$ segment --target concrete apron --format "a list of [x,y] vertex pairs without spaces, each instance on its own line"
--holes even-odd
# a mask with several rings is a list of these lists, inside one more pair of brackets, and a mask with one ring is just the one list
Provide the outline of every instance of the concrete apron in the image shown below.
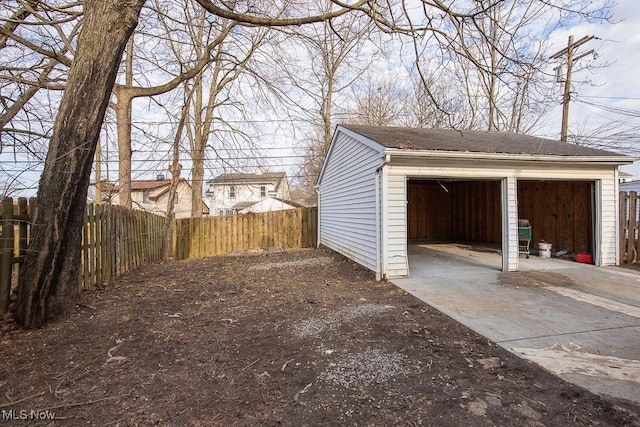
[[541,258],[532,255],[530,259],[520,258],[520,272],[501,273],[501,258],[497,250],[483,247],[475,248],[461,244],[418,244],[409,246],[411,278],[393,279],[392,283],[519,356],[532,361],[568,381],[600,394],[640,402],[640,274],[634,271],[613,267],[599,268],[566,260]]

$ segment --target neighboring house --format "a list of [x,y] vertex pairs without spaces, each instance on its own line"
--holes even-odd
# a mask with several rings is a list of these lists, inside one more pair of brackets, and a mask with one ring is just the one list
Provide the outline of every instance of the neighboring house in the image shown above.
[[[291,196],[287,178],[285,172],[276,172],[274,173],[234,173],[222,174],[208,181],[209,188],[206,193],[212,215],[229,215],[236,214],[266,199],[290,200]],[[263,203],[265,208],[269,206],[275,207],[276,203],[272,201]]]
[[619,264],[618,199],[618,166],[632,163],[634,159],[625,155],[529,136],[499,132],[415,129],[348,125],[337,127],[318,181],[319,199],[319,243],[341,253],[375,272],[378,278],[410,277],[408,245],[410,239],[430,239],[499,244],[502,248],[502,271],[515,271],[519,269],[518,218],[526,218],[531,222],[534,242],[544,241],[553,244],[554,250],[565,250],[569,253],[591,253],[596,266]]
[[[165,178],[160,174],[156,180],[136,180],[132,181],[131,188],[132,208],[147,211],[165,216],[168,200],[171,180]],[[174,202],[174,214],[175,218],[187,218],[191,217],[191,202],[192,188],[188,181],[184,179],[180,179],[177,189],[176,196]],[[119,187],[115,186],[112,200],[112,204],[119,205],[118,188]],[[202,210],[204,216],[209,215],[209,208],[203,201]]]
[[620,184],[629,182],[634,181],[635,178],[633,174],[625,172],[621,170],[619,172],[619,182]]
[[635,192],[640,193],[640,180],[635,180],[631,181],[628,181],[620,183],[619,187],[620,191],[630,192],[634,191]]

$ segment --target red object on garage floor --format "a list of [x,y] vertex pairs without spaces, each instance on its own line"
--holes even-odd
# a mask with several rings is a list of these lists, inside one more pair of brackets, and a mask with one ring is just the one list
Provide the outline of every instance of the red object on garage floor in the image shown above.
[[583,263],[592,264],[593,262],[593,258],[591,254],[576,254],[575,260],[578,262]]

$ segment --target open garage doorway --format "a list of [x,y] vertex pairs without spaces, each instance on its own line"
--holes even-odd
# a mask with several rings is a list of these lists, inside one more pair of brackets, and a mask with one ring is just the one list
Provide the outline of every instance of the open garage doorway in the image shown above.
[[594,232],[595,226],[595,183],[591,181],[538,181],[518,180],[518,210],[519,218],[525,218],[529,220],[532,226],[532,241],[536,249],[539,242],[551,243],[551,254],[562,254],[561,256],[570,259],[574,258],[577,254],[591,255],[592,260],[595,252]]
[[455,271],[460,274],[469,273],[479,270],[502,270],[501,243],[502,239],[501,180],[424,179],[412,178],[407,181],[407,228],[409,263],[409,273],[411,277],[427,277],[443,274],[446,269]]
[[[484,270],[502,270],[502,239],[501,180],[429,179],[412,178],[407,181],[407,243],[410,277],[428,277],[450,273],[461,274],[470,274]],[[534,268],[544,268],[544,264],[540,264],[537,249],[540,242],[551,244],[553,258],[572,260],[578,254],[591,255],[595,253],[595,181],[569,181],[517,180],[518,218],[527,219],[533,228],[530,244],[531,259],[519,258],[520,269],[528,269],[527,262]]]

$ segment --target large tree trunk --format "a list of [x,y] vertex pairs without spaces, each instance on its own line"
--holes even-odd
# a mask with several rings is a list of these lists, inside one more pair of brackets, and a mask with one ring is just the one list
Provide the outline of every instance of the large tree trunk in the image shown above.
[[56,120],[38,192],[38,201],[32,228],[30,246],[21,273],[16,316],[18,323],[27,328],[38,327],[73,307],[78,288],[81,237],[89,180],[96,144],[124,48],[136,25],[144,0],[84,0],[84,23],[78,41],[77,50]]

